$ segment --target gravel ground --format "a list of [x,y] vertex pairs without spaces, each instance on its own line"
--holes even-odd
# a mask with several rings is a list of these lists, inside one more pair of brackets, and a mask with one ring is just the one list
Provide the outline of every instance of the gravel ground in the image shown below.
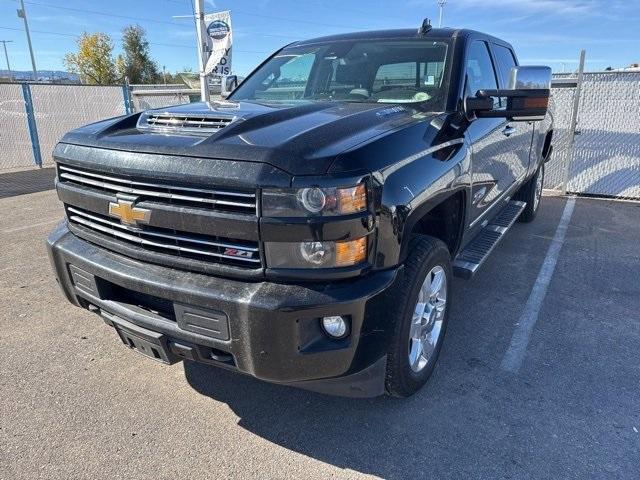
[[125,348],[100,318],[66,303],[54,282],[43,241],[63,212],[52,190],[0,199],[0,299],[0,479],[149,478],[366,478],[575,478],[638,479],[640,452],[640,204],[578,198],[555,270],[519,373],[512,374],[499,367],[548,249],[566,202],[565,198],[545,197],[539,217],[533,224],[517,224],[472,281],[456,281],[452,317],[440,361],[428,386],[411,399],[341,399],[269,384],[218,369],[194,364],[159,365]]

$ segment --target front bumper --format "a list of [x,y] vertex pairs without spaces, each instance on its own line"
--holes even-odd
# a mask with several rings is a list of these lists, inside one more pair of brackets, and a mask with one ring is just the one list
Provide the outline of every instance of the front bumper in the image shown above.
[[[66,222],[62,222],[50,235],[47,241],[49,254],[59,283],[66,297],[74,304],[102,314],[109,325],[118,322],[161,334],[172,347],[179,345],[185,358],[234,369],[261,379],[345,396],[373,396],[384,393],[385,354],[391,319],[385,313],[385,298],[396,277],[397,270],[380,271],[349,281],[316,284],[288,284],[264,282],[244,282],[178,270],[133,260],[79,239],[68,230]],[[321,330],[319,318],[330,315],[348,315],[351,320],[351,333],[345,340],[331,340]]]

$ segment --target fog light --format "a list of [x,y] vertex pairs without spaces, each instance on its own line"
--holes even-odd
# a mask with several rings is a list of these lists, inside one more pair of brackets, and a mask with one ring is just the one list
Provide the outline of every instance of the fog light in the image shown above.
[[331,254],[332,250],[323,242],[304,242],[300,244],[300,252],[303,259],[313,265],[323,265]]
[[344,317],[340,316],[329,316],[322,318],[322,325],[325,332],[330,336],[334,338],[338,339],[342,338],[346,336],[348,332],[348,326],[347,321]]

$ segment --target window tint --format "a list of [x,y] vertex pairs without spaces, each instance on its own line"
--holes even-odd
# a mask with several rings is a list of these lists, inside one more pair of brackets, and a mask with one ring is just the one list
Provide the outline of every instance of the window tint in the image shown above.
[[493,44],[493,50],[498,68],[498,72],[500,83],[500,88],[507,88],[512,67],[517,65],[511,50],[505,47]]
[[[496,77],[488,48],[486,43],[481,41],[474,41],[470,46],[468,51],[466,67],[467,83],[467,92],[473,96],[478,90],[487,89],[497,89]],[[495,99],[496,106],[499,104],[499,100]]]
[[443,76],[444,68],[444,61],[435,58],[434,61],[422,62],[412,62],[385,64],[379,67],[376,73],[373,86],[373,91],[379,91],[390,85],[414,85],[418,88],[422,87],[439,87]]
[[315,53],[307,53],[300,55],[282,55],[278,58],[282,63],[279,67],[279,69],[272,72],[263,79],[256,95],[257,98],[264,99],[299,99],[303,97],[305,89],[306,79],[313,66],[316,57]]
[[408,62],[406,63],[400,63],[381,65],[378,70],[374,82],[374,87],[384,85],[415,85],[416,81],[416,76],[417,62]]

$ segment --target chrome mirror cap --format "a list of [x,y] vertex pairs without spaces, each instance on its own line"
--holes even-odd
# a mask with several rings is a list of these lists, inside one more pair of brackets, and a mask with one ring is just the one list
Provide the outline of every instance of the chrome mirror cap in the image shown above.
[[512,68],[510,73],[508,87],[509,90],[549,90],[551,87],[552,72],[550,67],[544,66],[517,66]]

